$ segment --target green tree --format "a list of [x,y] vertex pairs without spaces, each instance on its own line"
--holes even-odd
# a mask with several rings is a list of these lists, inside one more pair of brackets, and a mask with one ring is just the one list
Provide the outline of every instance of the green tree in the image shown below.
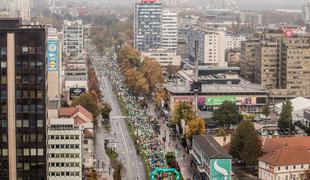
[[265,104],[267,105],[264,105],[262,109],[262,113],[265,117],[265,121],[267,121],[268,115],[269,117],[270,111],[269,104]]
[[294,126],[292,122],[292,117],[293,107],[291,101],[287,100],[282,103],[282,110],[280,114],[280,116],[278,122],[278,126],[280,129],[284,129],[289,128],[291,130],[295,129],[294,128]]
[[92,113],[95,118],[99,115],[99,110],[98,106],[97,101],[92,94],[88,92],[88,93],[81,94],[79,97],[74,99],[72,103],[73,106],[77,105],[81,105],[82,106],[90,112]]
[[180,130],[180,134],[183,134],[183,130],[181,126],[181,120],[184,120],[186,124],[188,123],[195,118],[196,114],[194,110],[193,105],[188,102],[182,101],[178,102],[174,105],[173,113],[172,118],[173,119],[171,119],[174,124],[178,125],[178,126]]
[[262,154],[262,150],[261,141],[257,133],[252,122],[245,120],[243,120],[237,127],[235,131],[232,136],[231,144],[229,152],[234,158],[240,159],[248,165],[253,165],[253,169],[255,167],[254,166],[257,162],[258,156],[259,158]]
[[213,114],[212,119],[213,120],[219,124],[222,128],[227,129],[232,125],[237,124],[239,123],[242,118],[241,114],[238,111],[238,109],[234,102],[229,101],[225,101],[222,105],[220,105],[218,109],[214,110]]

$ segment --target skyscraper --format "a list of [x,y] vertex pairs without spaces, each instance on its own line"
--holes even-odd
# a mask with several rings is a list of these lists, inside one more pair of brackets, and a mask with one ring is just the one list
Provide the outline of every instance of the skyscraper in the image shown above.
[[45,50],[46,42],[45,38],[46,34],[45,27],[40,25],[32,26],[21,26],[21,19],[0,19],[0,91],[1,89],[0,98],[1,103],[0,110],[0,180],[33,179],[46,180],[46,107],[45,103],[46,81],[46,59]]
[[162,39],[161,44],[162,42],[162,48],[168,51],[172,52],[176,52],[177,48],[178,34],[178,18],[177,13],[173,12],[168,9],[164,9],[162,12]]
[[64,53],[67,55],[82,55],[83,47],[84,47],[83,30],[83,25],[82,20],[71,21],[65,20],[64,23],[63,28],[64,38],[63,36],[64,42]]
[[161,3],[156,0],[143,0],[140,2],[135,4],[134,19],[135,20],[134,25],[134,44],[135,48],[141,51],[148,51],[152,49],[156,49],[161,47],[161,34],[162,36],[161,27],[161,23],[162,7]]

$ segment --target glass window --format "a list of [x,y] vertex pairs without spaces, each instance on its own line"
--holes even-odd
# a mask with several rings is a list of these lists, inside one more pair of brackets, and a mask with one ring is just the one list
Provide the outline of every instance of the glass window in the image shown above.
[[22,46],[22,53],[24,54],[29,52],[29,48],[24,46],[23,48]]
[[43,127],[43,120],[37,120],[37,127]]
[[17,149],[17,156],[22,156],[23,152],[22,149]]
[[6,84],[7,83],[7,79],[6,76],[2,75],[1,76],[1,84]]
[[0,65],[2,69],[5,69],[7,66],[7,62],[5,61],[1,61],[1,64]]
[[[16,120],[16,127],[22,127],[22,120]],[[16,107],[17,107],[17,106],[16,105]],[[17,112],[18,112],[18,111],[17,110]]]
[[7,53],[7,48],[5,47],[1,47],[0,50],[0,55],[6,55]]
[[44,154],[43,148],[38,148],[38,156],[43,156]]
[[30,136],[30,140],[31,142],[35,142],[36,140],[36,134],[31,134]]
[[8,149],[2,149],[2,156],[7,156],[8,154]]
[[37,98],[42,98],[43,97],[43,93],[42,90],[38,90],[37,93]]
[[28,134],[24,134],[23,137],[23,142],[29,142],[29,135]]
[[28,113],[29,111],[29,109],[28,105],[23,105],[23,113]]
[[36,154],[36,149],[32,148],[31,148],[30,152],[31,156],[36,156],[37,152]]
[[7,142],[7,135],[6,134],[2,134],[2,142]]
[[25,156],[29,156],[29,149],[25,149],[27,148],[23,149],[23,155]]
[[24,170],[30,170],[30,164],[28,163],[24,163]]
[[29,120],[23,120],[23,127],[29,127]]

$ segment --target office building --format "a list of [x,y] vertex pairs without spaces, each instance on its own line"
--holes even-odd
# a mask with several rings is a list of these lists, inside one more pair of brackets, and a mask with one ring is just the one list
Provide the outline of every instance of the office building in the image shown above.
[[166,50],[167,51],[175,52],[177,51],[178,35],[178,18],[177,13],[173,12],[172,11],[168,9],[164,9],[162,12],[162,39],[161,44],[162,42],[162,48]]
[[64,45],[63,50],[66,55],[69,56],[83,55],[84,42],[83,29],[83,25],[82,20],[80,20],[72,21],[64,20],[63,29],[63,35],[64,33],[63,42],[64,40],[63,45]]
[[263,24],[263,20],[262,15],[257,13],[251,12],[240,12],[239,16],[240,18],[240,23],[241,25],[245,25],[249,26],[253,29],[254,29],[259,26],[262,26]]
[[48,148],[47,152],[48,162],[48,180],[82,180],[83,175],[82,171],[83,141],[83,129],[81,125],[76,125],[73,118],[62,118],[58,119],[51,119],[48,126]]
[[302,11],[302,17],[303,19],[305,24],[310,24],[310,3],[307,3],[307,4],[303,6]]
[[194,27],[189,29],[188,34],[188,47],[187,47],[189,58],[191,62],[194,62],[195,58],[195,41],[198,41],[198,58],[199,64],[204,65],[206,65],[216,67],[225,67],[227,66],[227,62],[225,62],[225,51],[226,47],[225,36],[225,31],[221,30],[207,29],[199,27]]
[[47,176],[46,171],[46,89],[46,36],[46,31],[45,26],[37,25],[34,26],[30,25],[25,26],[21,25],[21,19],[0,19],[0,72],[1,76],[0,85],[1,92],[0,94],[1,108],[0,115],[1,119],[0,164],[0,179],[6,180],[25,179],[34,179],[45,180]]
[[162,14],[162,7],[161,3],[156,0],[143,0],[138,3],[135,4],[134,15],[134,47],[140,51],[149,51],[149,50],[161,48],[162,32],[161,28]]

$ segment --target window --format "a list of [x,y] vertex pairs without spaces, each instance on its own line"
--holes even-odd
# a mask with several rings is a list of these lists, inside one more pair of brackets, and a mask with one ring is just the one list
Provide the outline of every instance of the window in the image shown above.
[[302,170],[304,167],[304,165],[301,165]]
[[294,169],[297,167],[294,165],[293,168]]
[[29,156],[29,149],[23,149],[23,155],[25,156]]
[[7,67],[7,63],[5,61],[1,61],[1,65],[0,63],[1,69],[5,69]]
[[44,155],[43,148],[38,148],[38,156],[43,156]]
[[30,168],[29,163],[24,163],[24,170],[30,170]]
[[[20,127],[18,128],[22,127],[22,120],[16,120],[16,127]],[[18,105],[16,107],[18,110]],[[20,106],[19,106],[20,108],[22,107]],[[17,112],[18,112],[18,111],[17,110]],[[20,111],[19,110],[19,112],[20,112]]]
[[288,166],[286,166],[286,170],[288,170]]
[[30,154],[32,156],[36,156],[37,152],[36,154],[36,149],[32,148],[31,147]]
[[8,154],[8,149],[2,149],[2,156],[7,156]]
[[27,120],[23,120],[23,127],[29,127],[29,121]]
[[22,53],[24,54],[28,53],[29,49],[29,48],[24,46],[23,48],[22,46]]
[[35,142],[36,140],[36,134],[31,134],[30,136],[30,140],[31,142]]
[[278,168],[279,172],[281,168],[279,166]]
[[2,134],[2,142],[7,142],[7,135],[6,134]]
[[7,83],[7,79],[5,75],[1,75],[1,84],[6,84]]
[[43,120],[37,120],[37,127],[43,127]]

